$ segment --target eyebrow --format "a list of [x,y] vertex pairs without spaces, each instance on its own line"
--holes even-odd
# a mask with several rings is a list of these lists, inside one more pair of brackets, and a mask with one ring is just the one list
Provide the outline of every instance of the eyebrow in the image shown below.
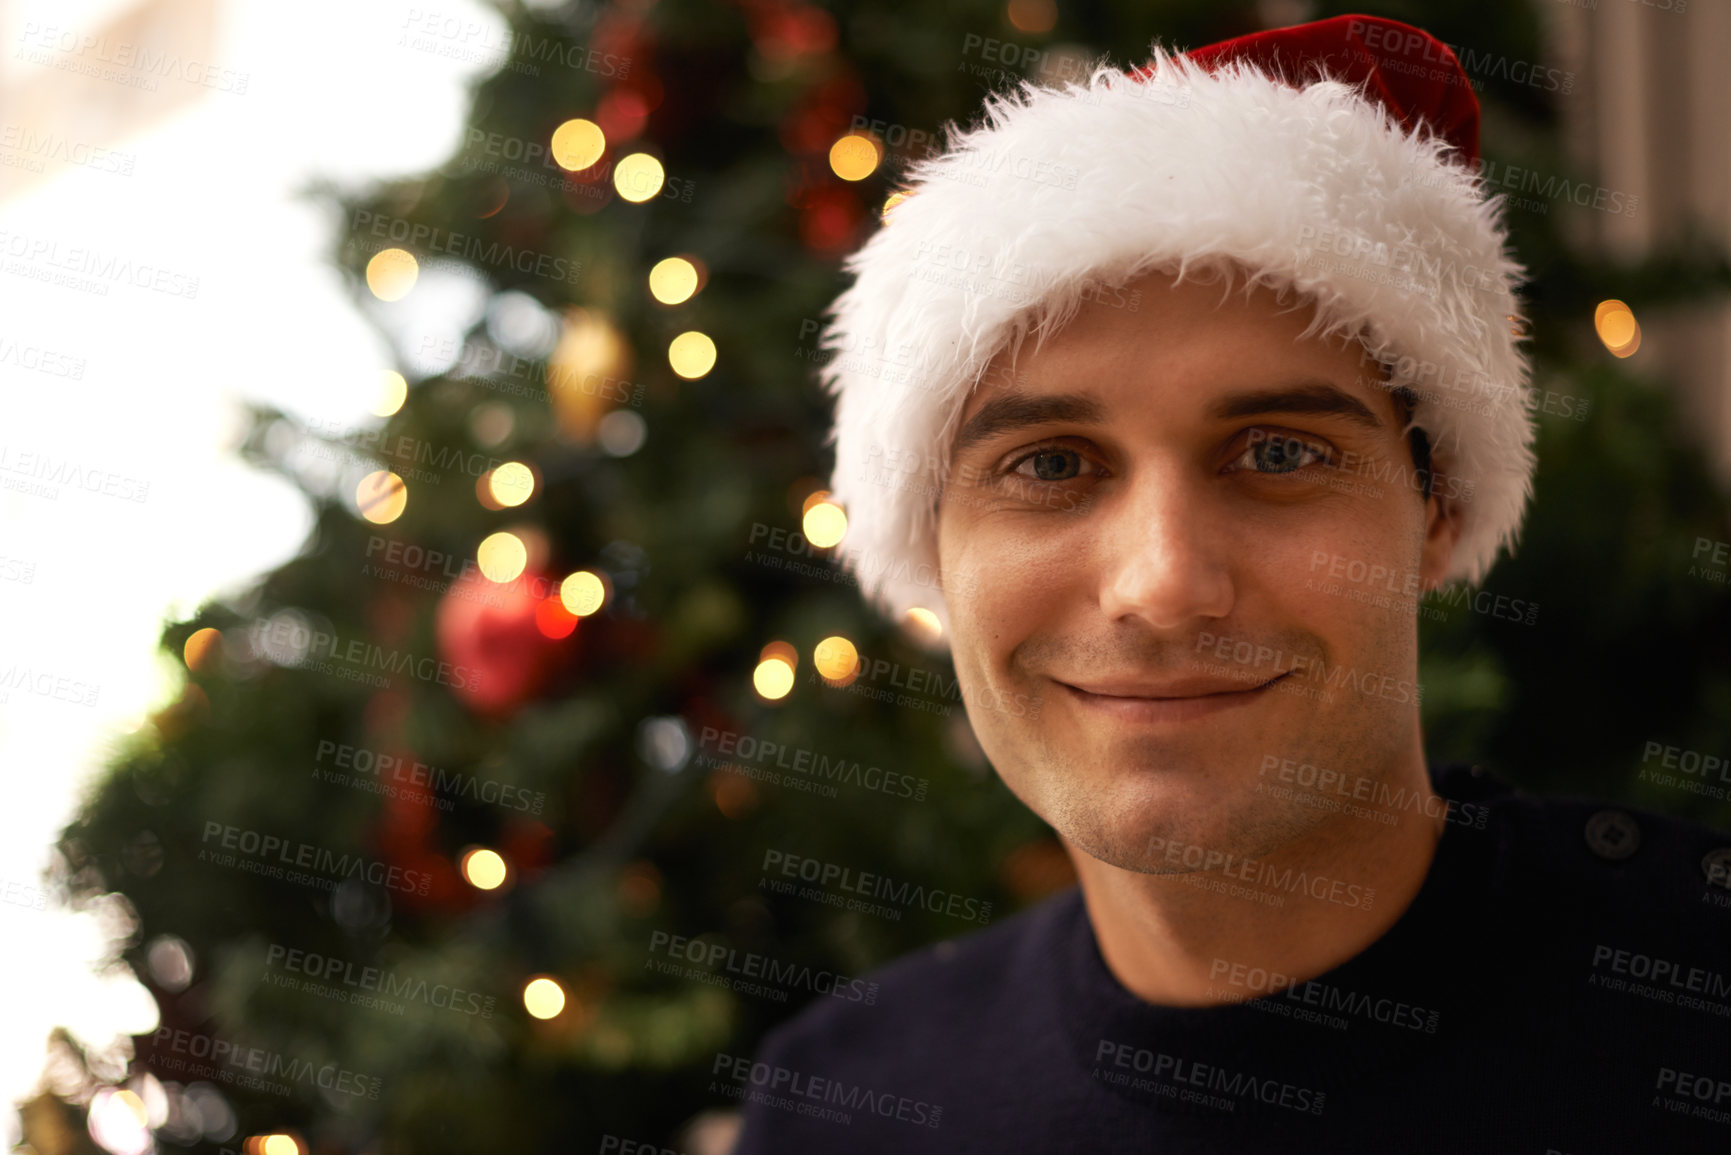
[[1216,401],[1207,411],[1207,416],[1218,421],[1274,413],[1286,413],[1339,416],[1373,431],[1380,431],[1386,427],[1381,419],[1362,402],[1324,380],[1287,387],[1232,395]]
[[1107,408],[1101,400],[1090,394],[1033,395],[1010,391],[985,403],[961,428],[952,447],[952,457],[959,457],[971,446],[1012,430],[1048,422],[1063,421],[1099,424],[1107,418]]
[[[1048,422],[1105,423],[1109,415],[1106,405],[1092,394],[1079,393],[1036,395],[1009,391],[984,404],[961,428],[952,447],[952,456],[959,458],[968,448],[1006,432]],[[1384,423],[1363,403],[1328,382],[1314,381],[1291,386],[1236,394],[1215,401],[1206,412],[1208,419],[1223,420],[1279,413],[1339,416],[1373,431],[1385,429]]]

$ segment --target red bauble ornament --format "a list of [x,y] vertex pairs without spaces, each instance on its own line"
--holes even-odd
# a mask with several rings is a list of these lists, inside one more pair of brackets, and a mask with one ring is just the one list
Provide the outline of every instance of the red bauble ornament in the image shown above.
[[437,610],[437,638],[441,659],[449,665],[449,686],[473,713],[496,719],[507,717],[536,695],[575,653],[577,620],[560,602],[558,580],[530,571],[511,583],[495,583],[471,568],[447,590]]

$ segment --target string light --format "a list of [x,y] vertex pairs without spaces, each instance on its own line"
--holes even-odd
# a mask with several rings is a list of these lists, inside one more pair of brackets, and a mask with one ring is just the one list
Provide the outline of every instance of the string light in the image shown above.
[[663,167],[657,159],[646,153],[633,153],[619,160],[614,169],[614,185],[622,198],[633,203],[642,203],[654,197],[662,188],[665,177]]
[[358,483],[355,493],[357,507],[362,517],[375,524],[388,524],[398,519],[405,510],[407,501],[407,488],[403,478],[388,470],[380,470],[369,474]]
[[1620,300],[1609,299],[1602,302],[1596,307],[1594,317],[1595,329],[1600,339],[1611,353],[1620,358],[1628,357],[1638,350],[1641,342],[1641,330],[1630,307]]
[[382,417],[392,416],[400,410],[406,398],[408,388],[406,379],[399,373],[389,369],[381,371],[379,393],[372,409],[374,415]]
[[838,635],[833,635],[822,640],[814,649],[814,664],[817,671],[826,681],[839,686],[846,686],[856,679],[859,669],[859,657],[857,648],[848,638]]
[[871,135],[860,133],[850,133],[839,138],[832,145],[829,152],[829,162],[833,172],[844,180],[853,181],[863,180],[875,171],[881,162],[881,149],[877,141]]
[[847,521],[845,513],[839,505],[825,499],[812,505],[805,511],[802,522],[802,532],[811,545],[821,548],[829,548],[839,543],[846,533]]
[[188,668],[195,671],[203,671],[209,669],[220,655],[222,635],[216,628],[206,627],[198,630],[189,636],[183,648],[183,658]]
[[935,612],[926,607],[916,606],[910,608],[905,615],[907,622],[917,631],[934,640],[942,635],[942,626]]
[[711,371],[717,359],[716,348],[712,339],[700,331],[693,330],[678,334],[670,344],[668,352],[670,367],[680,376],[687,379],[699,379]]
[[523,999],[526,1010],[536,1018],[546,1020],[558,1016],[564,1008],[567,1000],[565,991],[558,982],[548,976],[533,978],[524,988]]
[[774,701],[784,698],[791,690],[794,680],[794,671],[791,665],[782,658],[777,657],[761,661],[754,670],[753,685],[757,693],[766,700]]
[[564,122],[554,132],[551,139],[551,150],[555,162],[568,171],[581,171],[590,167],[600,158],[606,148],[606,137],[599,125],[587,119],[575,118]]
[[411,253],[399,248],[387,248],[374,255],[367,264],[365,275],[369,290],[380,300],[390,302],[400,300],[412,290],[418,278],[419,269],[417,260]]
[[533,495],[535,487],[535,475],[529,466],[520,462],[507,462],[490,471],[488,486],[491,498],[502,507],[514,507],[522,505]]
[[696,266],[688,259],[676,256],[663,259],[652,268],[649,275],[649,286],[652,296],[661,304],[674,305],[687,301],[697,292],[699,285],[699,275]]
[[607,592],[605,583],[599,575],[587,570],[579,570],[567,576],[561,584],[560,597],[566,609],[579,617],[588,616],[598,611],[605,601]]
[[527,546],[517,535],[508,531],[500,531],[488,536],[477,549],[477,564],[485,577],[494,582],[503,584],[514,580],[521,575],[527,565]]
[[484,848],[472,848],[461,858],[461,870],[464,878],[478,890],[494,890],[503,884],[509,874],[506,862],[497,852]]

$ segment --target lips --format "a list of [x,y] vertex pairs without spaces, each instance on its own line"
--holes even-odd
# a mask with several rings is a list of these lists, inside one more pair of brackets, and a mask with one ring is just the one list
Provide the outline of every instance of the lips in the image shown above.
[[1215,678],[1187,678],[1156,681],[1106,680],[1063,684],[1092,695],[1106,698],[1168,700],[1253,692],[1285,677],[1290,671],[1286,671],[1262,683],[1250,683],[1239,680]]

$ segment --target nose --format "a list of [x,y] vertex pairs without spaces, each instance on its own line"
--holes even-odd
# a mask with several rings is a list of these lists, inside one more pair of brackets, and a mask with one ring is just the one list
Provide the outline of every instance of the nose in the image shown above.
[[1103,568],[1099,604],[1110,621],[1134,615],[1156,629],[1176,631],[1195,626],[1200,620],[1226,617],[1233,607],[1235,592],[1225,555],[1228,535],[1217,511],[1212,508],[1199,482],[1176,468],[1146,469],[1117,495],[1118,499],[1101,523]]

